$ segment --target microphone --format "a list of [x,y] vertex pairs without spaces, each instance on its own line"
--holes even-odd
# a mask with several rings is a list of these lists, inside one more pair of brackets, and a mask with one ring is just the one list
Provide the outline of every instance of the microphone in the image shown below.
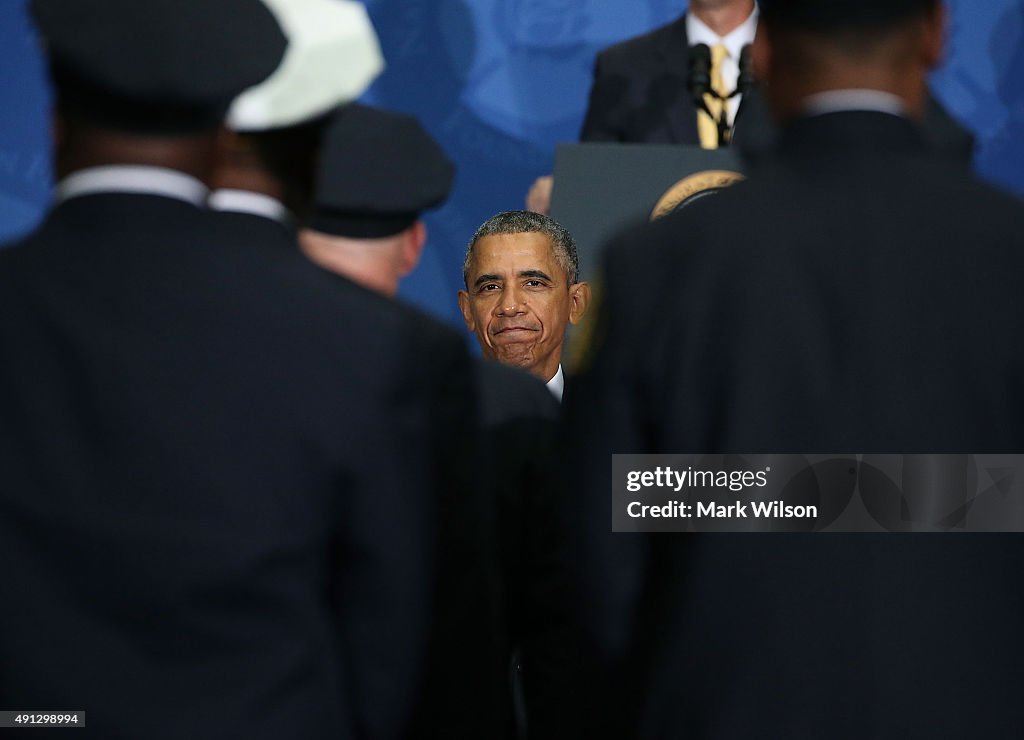
[[710,116],[712,116],[704,99],[705,94],[714,94],[711,88],[711,51],[709,45],[701,43],[690,47],[688,68],[689,72],[688,87],[695,105]]
[[745,95],[750,90],[754,83],[752,53],[752,46],[748,43],[742,47],[739,59],[739,73],[737,81],[737,89],[733,94]]

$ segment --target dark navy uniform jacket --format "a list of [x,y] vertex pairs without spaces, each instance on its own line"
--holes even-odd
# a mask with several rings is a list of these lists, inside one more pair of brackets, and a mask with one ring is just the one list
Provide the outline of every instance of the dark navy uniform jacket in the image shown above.
[[778,152],[751,168],[749,179],[628,236],[607,252],[607,339],[569,407],[579,560],[577,626],[591,670],[571,686],[608,737],[660,738],[1013,736],[1024,723],[1021,694],[1024,541],[1010,534],[795,534],[611,535],[607,500],[611,453],[922,453],[1015,452],[1024,448],[1024,307],[1018,282],[1024,271],[1024,205],[973,180],[961,166],[928,149],[922,133],[907,119],[881,112],[849,110],[800,119],[783,130]]
[[461,455],[474,411],[470,362],[459,335],[309,264],[303,257],[197,206],[204,194],[183,175],[143,169],[137,192],[114,192],[92,183],[56,205],[37,232],[0,253],[0,550],[5,567],[0,594],[0,695],[9,707],[84,709],[92,737],[401,738],[421,687],[436,580],[440,493],[461,486]]

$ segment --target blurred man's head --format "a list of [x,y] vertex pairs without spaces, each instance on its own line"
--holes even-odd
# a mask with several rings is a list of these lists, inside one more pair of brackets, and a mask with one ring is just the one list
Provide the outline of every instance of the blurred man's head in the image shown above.
[[426,229],[419,217],[424,210],[438,206],[446,199],[453,182],[454,166],[439,145],[413,117],[353,103],[334,115],[326,133],[317,168],[313,209],[300,236],[300,247],[313,262],[387,296],[395,296],[400,280],[416,267],[426,241]]
[[312,189],[317,158],[320,151],[323,132],[330,117],[322,116],[303,124],[265,131],[237,132],[228,130],[222,137],[223,153],[213,179],[213,187],[222,190],[238,190],[263,194],[280,201],[295,219],[304,219],[312,201]]
[[485,357],[523,369],[547,383],[558,371],[567,324],[577,324],[584,314],[589,300],[589,285],[579,281],[579,268],[575,242],[567,230],[547,216],[527,211],[499,213],[481,225],[469,243],[463,267],[465,290],[459,291],[459,304],[468,329],[475,334]]
[[32,12],[45,44],[56,97],[56,162],[59,175],[99,164],[148,164],[182,170],[208,180],[215,156],[217,131],[234,96],[268,77],[281,60],[286,42],[273,15],[258,0],[227,0],[213,4],[187,0],[32,0]]
[[924,105],[927,73],[941,57],[944,17],[940,0],[835,0],[831,2],[816,0],[766,0],[760,4],[760,23],[754,46],[755,73],[763,86],[775,116],[782,121],[799,115],[804,99],[817,93],[846,89],[868,89],[891,93],[900,97],[910,115],[920,117]]

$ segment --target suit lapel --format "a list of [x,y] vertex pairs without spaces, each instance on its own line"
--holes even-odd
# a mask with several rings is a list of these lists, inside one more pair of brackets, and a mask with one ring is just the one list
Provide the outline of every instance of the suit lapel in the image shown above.
[[664,67],[678,83],[679,94],[666,110],[673,143],[684,144],[694,144],[699,142],[696,120],[696,112],[687,89],[689,45],[686,30],[686,18],[685,14],[669,26],[670,33],[665,34],[657,51],[664,63]]

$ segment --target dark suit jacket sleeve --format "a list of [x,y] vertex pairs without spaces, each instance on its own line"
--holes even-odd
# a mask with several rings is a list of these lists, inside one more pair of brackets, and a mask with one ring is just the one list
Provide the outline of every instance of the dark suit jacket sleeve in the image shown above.
[[619,119],[622,114],[622,108],[625,104],[629,83],[628,79],[614,74],[610,67],[607,53],[598,54],[594,67],[593,81],[586,114],[580,135],[580,142],[620,142],[625,140]]
[[[631,629],[630,616],[639,598],[646,545],[641,535],[612,534],[608,502],[612,454],[644,450],[644,434],[632,392],[634,385],[631,344],[644,334],[637,327],[650,314],[644,305],[635,317],[622,303],[637,294],[646,295],[650,275],[635,263],[627,244],[607,250],[603,274],[615,277],[604,281],[604,299],[599,308],[596,345],[586,372],[572,380],[573,394],[566,394],[566,419],[562,459],[562,478],[554,521],[561,550],[548,556],[550,571],[566,570],[561,591],[547,593],[555,617],[535,647],[542,661],[541,687],[525,684],[528,692],[536,688],[542,696],[531,696],[531,736],[544,740],[630,736],[629,730],[618,736],[602,723],[618,700],[613,682],[616,667],[624,658]],[[545,700],[548,687],[558,687],[557,703]],[[551,574],[537,587],[557,582]]]
[[[496,678],[500,649],[497,622],[498,596],[495,569],[495,538],[494,503],[483,487],[483,475],[502,475],[502,471],[480,470],[478,411],[475,376],[462,338],[452,333],[450,340],[458,345],[459,352],[451,352],[436,383],[430,436],[419,440],[416,444],[433,446],[440,488],[438,568],[435,580],[436,600],[429,616],[431,621],[425,678],[415,711],[411,738],[439,738],[467,740],[492,736],[500,713],[501,694]],[[439,356],[441,347],[436,343],[417,349],[421,369],[427,358]]]
[[582,142],[610,142],[699,144],[693,107],[687,88],[688,64],[687,50],[688,46],[684,15],[672,22],[603,50],[597,57],[588,107],[580,137]]
[[[443,556],[441,548],[450,546],[450,532],[441,528],[453,504],[462,500],[469,485],[465,466],[469,429],[464,420],[475,414],[468,354],[456,334],[423,324],[409,332],[395,358],[372,358],[380,375],[397,374],[397,380],[387,384],[380,408],[386,409],[362,431],[360,446],[367,464],[351,487],[356,491],[342,516],[341,556],[350,564],[337,593],[347,643],[341,647],[352,670],[347,678],[355,712],[358,738],[409,738],[410,709],[421,695],[431,659]],[[422,346],[427,337],[434,343],[429,347]]]

